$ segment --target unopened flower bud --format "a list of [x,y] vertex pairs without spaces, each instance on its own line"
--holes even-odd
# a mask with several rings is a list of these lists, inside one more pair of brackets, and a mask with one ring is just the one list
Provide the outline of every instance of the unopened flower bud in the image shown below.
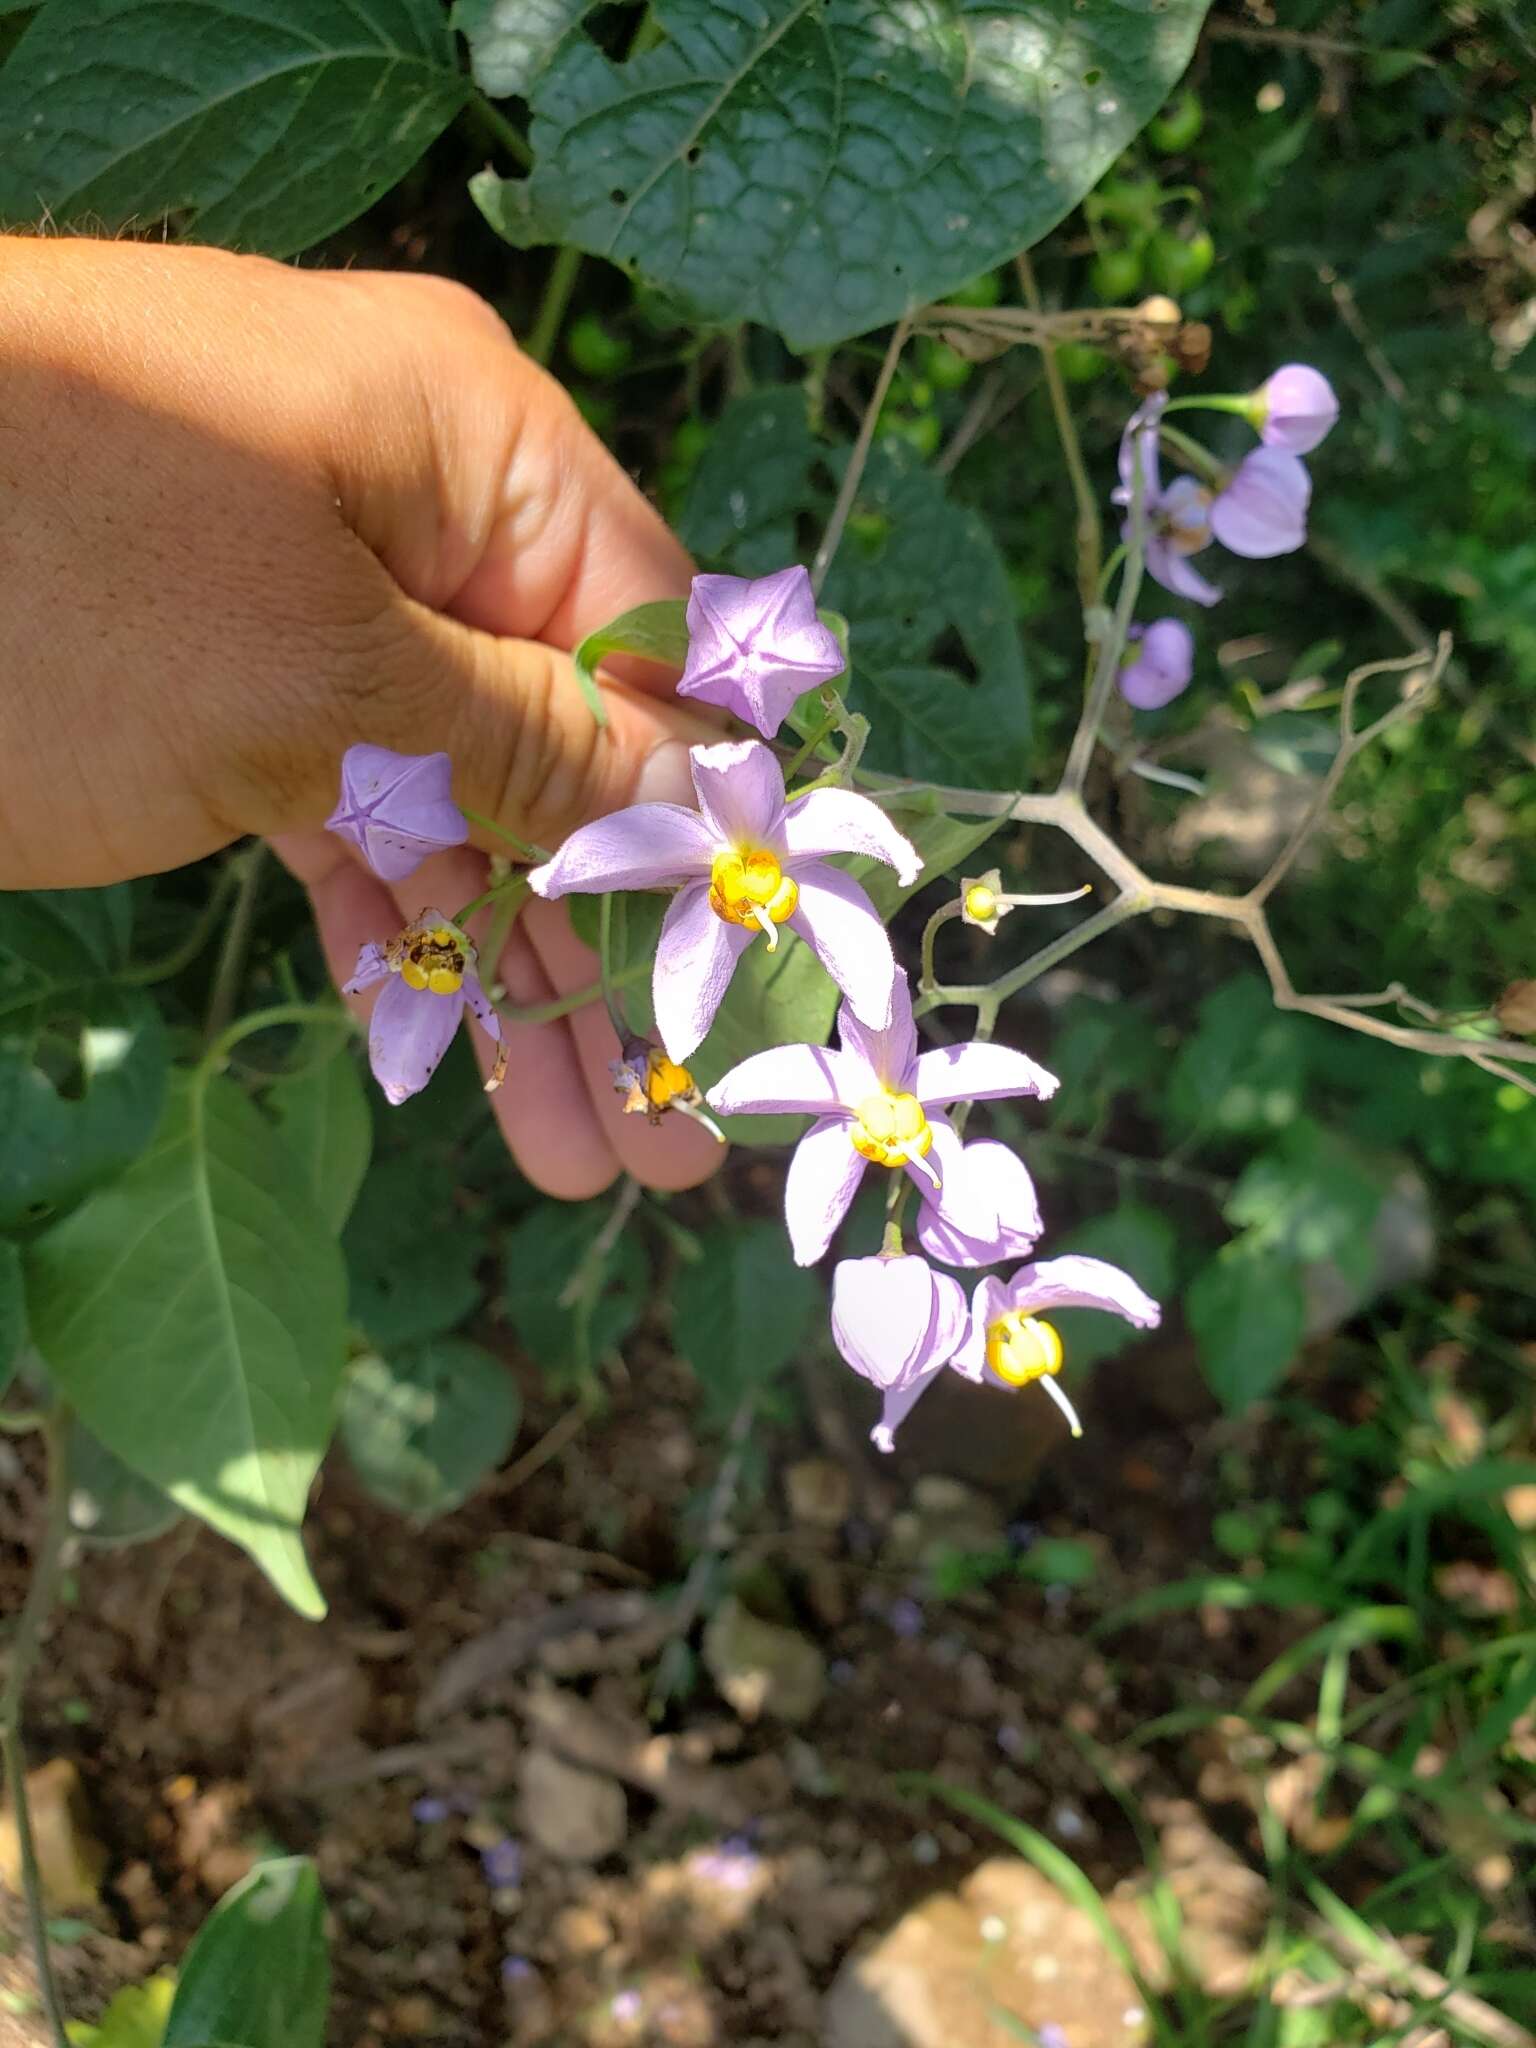
[[1321,373],[1306,364],[1287,364],[1278,369],[1247,401],[1247,416],[1265,445],[1297,456],[1312,452],[1328,434],[1339,416],[1339,403],[1330,383]]

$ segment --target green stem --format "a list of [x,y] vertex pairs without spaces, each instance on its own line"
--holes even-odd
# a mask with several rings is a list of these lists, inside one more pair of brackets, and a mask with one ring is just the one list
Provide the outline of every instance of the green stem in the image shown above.
[[1164,409],[1164,417],[1171,413],[1183,410],[1204,410],[1250,418],[1253,400],[1250,395],[1223,394],[1219,395],[1188,395],[1172,399]]
[[[1047,392],[1076,507],[1077,580],[1082,607],[1085,613],[1098,601],[1102,532],[1096,495],[1085,464],[1066,389],[1053,345],[1048,339],[1039,346]],[[1029,256],[1021,252],[1014,261],[1025,303],[1035,316],[1044,317],[1044,307]]]
[[833,510],[815,557],[811,573],[813,587],[818,596],[837,551],[864,472],[879,417],[904,348],[912,332],[911,321],[904,315],[894,328],[852,450],[847,461]]
[[844,715],[844,708],[839,697],[836,706],[802,745],[785,767],[784,778],[787,786],[830,735],[839,729],[840,722]]
[[558,250],[551,266],[533,326],[523,344],[524,353],[540,366],[547,366],[551,358],[578,275],[582,259],[581,251],[567,244]]
[[29,1434],[46,1428],[49,1420],[49,1412],[35,1409],[0,1409],[0,1431],[10,1434]]
[[9,1666],[0,1705],[0,1749],[17,1838],[21,1881],[41,1998],[54,2048],[69,2048],[65,2015],[48,1945],[47,1914],[31,1819],[20,1725],[26,1686],[36,1660],[46,1619],[51,1609],[69,1527],[66,1458],[68,1411],[61,1403],[44,1424],[48,1463],[48,1508],[42,1544],[35,1559],[29,1588],[9,1649]]
[[548,850],[518,837],[498,822],[461,804],[458,808],[467,821],[478,826],[484,831],[501,839],[514,848],[522,858],[538,862],[547,861],[551,856]]
[[1161,442],[1181,459],[1187,466],[1213,484],[1220,484],[1227,474],[1225,466],[1198,442],[1181,431],[1164,425],[1160,433]]
[[190,964],[204,948],[217,928],[236,884],[241,855],[221,866],[207,901],[186,937],[172,950],[155,960],[128,966],[118,978],[122,985],[140,987],[152,986],[171,978]]
[[470,917],[486,906],[501,903],[510,895],[519,904],[530,893],[523,875],[504,876],[456,912],[452,922],[463,929]]
[[631,1035],[626,1017],[615,987],[611,964],[613,895],[610,891],[599,898],[599,948],[600,982],[603,1000],[613,1029],[621,1049]]
[[534,161],[532,150],[521,132],[484,93],[477,90],[472,93],[468,103],[470,111],[523,169],[531,169]]
[[213,981],[204,1028],[205,1043],[211,1044],[227,1026],[235,1008],[245,970],[266,853],[265,845],[258,840],[237,858],[243,862]]
[[921,940],[921,964],[918,991],[925,994],[936,988],[935,949],[937,934],[943,924],[963,916],[964,904],[962,899],[956,899],[939,906],[927,921]]
[[1141,584],[1145,560],[1144,467],[1137,451],[1132,464],[1132,495],[1128,524],[1130,535],[1116,608],[1108,629],[1098,644],[1096,664],[1084,709],[1071,744],[1057,794],[1080,796],[1119,669]]
[[328,1025],[349,1034],[357,1027],[347,1012],[334,1006],[298,1003],[284,1003],[251,1013],[230,1025],[209,1045],[196,1072],[202,1085],[223,1067],[233,1049],[247,1037],[270,1028],[294,1024]]
[[1114,575],[1124,561],[1127,551],[1124,543],[1120,543],[1114,548],[1104,564],[1099,579],[1097,595],[1100,603],[1104,601]]
[[[570,994],[541,1003],[524,1006],[513,1006],[503,1002],[496,1003],[497,1012],[503,1021],[515,1025],[535,1025],[556,1020],[604,998],[603,983],[599,981]],[[612,977],[611,987],[616,990],[627,987],[644,979],[651,970],[651,962],[645,961],[627,967]]]

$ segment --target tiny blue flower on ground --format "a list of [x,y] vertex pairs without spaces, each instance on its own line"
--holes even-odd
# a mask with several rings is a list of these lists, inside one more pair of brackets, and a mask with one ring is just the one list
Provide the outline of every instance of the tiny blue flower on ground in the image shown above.
[[521,1884],[523,1872],[523,1851],[520,1843],[512,1837],[506,1837],[481,1851],[481,1867],[487,1883],[497,1890],[515,1889]]
[[420,1825],[431,1825],[439,1823],[449,1818],[451,1810],[449,1803],[443,1798],[425,1795],[414,1802],[411,1809],[413,1819]]
[[422,756],[401,755],[379,746],[357,743],[343,755],[340,802],[326,823],[329,830],[357,845],[375,874],[390,882],[406,879],[430,853],[465,844],[469,825],[450,798],[451,764],[446,752]]

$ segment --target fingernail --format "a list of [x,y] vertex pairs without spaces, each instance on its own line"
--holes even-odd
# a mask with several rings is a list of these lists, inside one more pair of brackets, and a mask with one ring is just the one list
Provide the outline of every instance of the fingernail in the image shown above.
[[637,778],[632,798],[635,803],[667,802],[695,807],[696,801],[690,769],[688,748],[679,740],[669,739],[659,743],[645,760]]

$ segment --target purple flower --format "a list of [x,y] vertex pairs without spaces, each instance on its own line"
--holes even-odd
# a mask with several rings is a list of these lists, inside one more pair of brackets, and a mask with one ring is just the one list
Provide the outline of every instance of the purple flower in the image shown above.
[[862,886],[824,859],[834,852],[871,856],[893,866],[907,887],[923,867],[917,852],[872,802],[851,792],[824,787],[786,803],[782,770],[770,750],[758,740],[692,748],[691,761],[699,812],[674,804],[640,804],[587,825],[570,836],[553,859],[527,877],[535,893],[547,897],[682,884],[662,925],[653,975],[653,1005],[658,1032],[671,1059],[682,1065],[704,1039],[739,959],[761,929],[773,951],[785,924],[807,941],[860,1018],[876,1029],[889,1022],[896,970],[886,930]]
[[[1142,534],[1147,572],[1167,590],[1208,607],[1219,601],[1222,592],[1191,567],[1187,558],[1208,546],[1212,537],[1210,514],[1212,493],[1190,476],[1179,476],[1164,489],[1160,479],[1159,426],[1167,395],[1159,392],[1146,400],[1130,419],[1122,435],[1119,454],[1120,485],[1113,494],[1114,502],[1132,509],[1134,480],[1140,464]],[[1133,523],[1129,517],[1122,527],[1122,539],[1130,543]]]
[[342,760],[340,802],[326,823],[328,829],[356,844],[377,876],[392,883],[410,876],[428,854],[464,844],[468,836],[467,822],[450,798],[451,764],[446,752],[411,757],[369,743],[350,746]]
[[1330,382],[1317,370],[1305,364],[1294,363],[1281,366],[1248,400],[1248,416],[1264,444],[1296,456],[1308,454],[1324,440],[1338,419],[1339,404]]
[[430,1825],[442,1822],[449,1818],[451,1809],[447,1800],[434,1796],[422,1796],[414,1802],[411,1809],[413,1819],[420,1825]]
[[1306,468],[1299,458],[1276,447],[1260,447],[1245,456],[1210,506],[1210,527],[1216,538],[1235,554],[1261,560],[1294,551],[1302,545],[1306,536],[1306,514],[1312,488]]
[[495,1890],[515,1889],[521,1884],[523,1872],[523,1851],[520,1843],[512,1837],[505,1837],[481,1850],[481,1866],[486,1882]]
[[917,1234],[924,1252],[938,1263],[956,1267],[976,1267],[1027,1256],[1044,1228],[1034,1183],[1022,1161],[1009,1147],[995,1140],[977,1140],[964,1146],[957,1169],[971,1180],[971,1208],[982,1205],[996,1219],[990,1231],[971,1234],[959,1228],[928,1201],[919,1211]]
[[841,1260],[834,1270],[831,1305],[831,1333],[841,1357],[883,1393],[882,1416],[870,1436],[882,1451],[892,1450],[895,1431],[935,1374],[946,1366],[967,1333],[967,1310],[962,1286],[950,1276],[935,1274],[921,1256],[903,1255]]
[[501,1976],[504,1984],[509,1987],[532,1980],[536,1974],[535,1968],[528,1957],[517,1954],[507,1954],[503,1959],[501,1966]]
[[387,983],[375,1002],[370,1024],[369,1052],[373,1072],[390,1103],[397,1106],[426,1086],[450,1044],[466,1006],[501,1050],[488,1090],[499,1085],[507,1063],[500,1022],[475,973],[475,950],[465,933],[435,910],[429,909],[387,944],[367,943],[360,952],[353,978],[344,987],[344,994],[357,994],[382,981]]
[[973,1294],[969,1328],[952,1361],[954,1368],[975,1382],[1018,1388],[1040,1380],[1069,1420],[1074,1437],[1082,1433],[1074,1409],[1054,1381],[1064,1359],[1060,1336],[1044,1315],[1053,1308],[1091,1308],[1116,1314],[1140,1328],[1157,1326],[1161,1309],[1128,1274],[1102,1260],[1071,1254],[1053,1260],[1025,1264],[1007,1282],[990,1275],[980,1280]]
[[796,1262],[808,1266],[823,1257],[869,1163],[907,1171],[943,1219],[966,1237],[986,1237],[998,1227],[989,1177],[962,1169],[960,1138],[940,1111],[959,1100],[1054,1094],[1057,1080],[1017,1050],[981,1041],[918,1051],[909,989],[904,975],[893,982],[890,1024],[882,1030],[869,1030],[848,1002],[838,1012],[839,1050],[797,1043],[761,1051],[737,1065],[708,1092],[707,1101],[719,1113],[804,1113],[817,1119],[798,1144],[785,1181],[786,1219]]
[[1120,692],[1131,705],[1140,710],[1157,710],[1169,704],[1187,688],[1193,673],[1194,639],[1188,628],[1179,620],[1163,617],[1144,627],[1132,626],[1127,637],[1132,644],[1123,662],[1119,678]]
[[724,707],[772,738],[797,700],[805,691],[842,673],[846,663],[835,634],[820,621],[808,571],[795,565],[756,580],[714,573],[694,577],[686,618],[690,638],[687,663],[676,694]]
[[695,1875],[726,1890],[747,1891],[754,1886],[762,1869],[762,1860],[743,1833],[728,1837],[713,1848],[697,1850],[689,1858],[689,1867]]
[[610,2015],[621,2024],[632,2024],[641,2018],[643,2011],[643,2000],[640,1992],[634,1988],[627,1988],[615,1994],[610,2003]]

